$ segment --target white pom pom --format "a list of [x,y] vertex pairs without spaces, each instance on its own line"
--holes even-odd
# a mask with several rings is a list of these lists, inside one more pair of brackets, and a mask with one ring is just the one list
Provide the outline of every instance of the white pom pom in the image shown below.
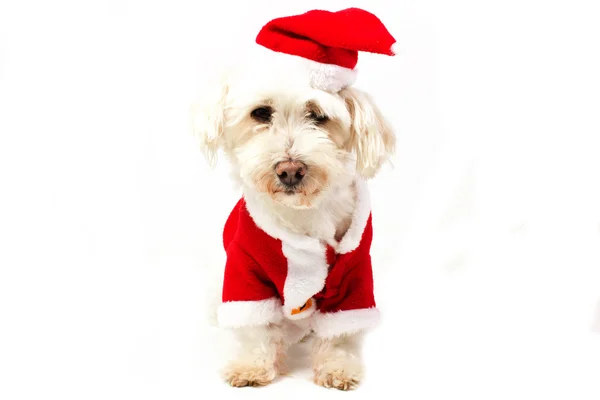
[[324,64],[311,61],[308,62],[309,76],[309,80],[312,87],[332,93],[336,93],[345,88],[354,84],[356,80],[357,74],[356,70],[353,70],[336,65]]

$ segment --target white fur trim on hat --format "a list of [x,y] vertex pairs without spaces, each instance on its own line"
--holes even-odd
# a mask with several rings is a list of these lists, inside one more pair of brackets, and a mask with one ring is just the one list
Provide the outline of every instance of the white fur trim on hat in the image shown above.
[[309,84],[314,88],[332,93],[336,93],[343,89],[353,85],[355,83],[357,75],[357,71],[336,65],[319,63],[311,60],[307,60],[307,65],[309,76]]
[[380,314],[378,308],[369,308],[367,309],[360,309],[334,312],[330,313],[316,313],[312,322],[312,328],[316,335],[320,337],[327,338],[339,336],[346,334],[354,334],[374,327],[380,322]]
[[218,322],[221,327],[234,327],[264,325],[281,321],[282,317],[282,305],[280,299],[274,297],[265,300],[255,301],[233,301],[220,304],[217,316]]

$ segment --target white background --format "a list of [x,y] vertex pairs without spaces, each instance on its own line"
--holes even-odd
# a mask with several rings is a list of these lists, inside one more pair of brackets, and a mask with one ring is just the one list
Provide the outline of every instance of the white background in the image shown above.
[[[2,0],[0,7],[0,399],[103,399],[320,398],[479,399],[600,399],[600,117],[599,3],[591,1],[334,1],[51,1]],[[371,183],[376,236],[373,248],[378,301],[385,323],[369,337],[366,346],[367,379],[359,391],[344,394],[319,388],[311,382],[306,360],[297,357],[295,373],[265,388],[231,389],[219,381],[213,367],[218,359],[205,318],[209,267],[223,261],[220,229],[237,196],[223,162],[212,172],[201,157],[189,129],[189,105],[224,55],[235,54],[234,46],[251,46],[261,25],[272,18],[319,8],[334,10],[357,5],[379,15],[400,44],[399,57],[361,55],[358,86],[371,92],[398,130],[398,151],[393,167],[388,167]]]

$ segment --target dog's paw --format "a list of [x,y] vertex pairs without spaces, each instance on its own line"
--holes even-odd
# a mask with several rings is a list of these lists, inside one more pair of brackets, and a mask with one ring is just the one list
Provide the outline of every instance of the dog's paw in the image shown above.
[[315,368],[314,375],[314,382],[318,385],[328,388],[335,388],[341,390],[352,390],[357,388],[362,378],[362,370],[360,366],[351,362],[346,365],[336,362],[331,362]]
[[277,375],[277,371],[274,366],[270,367],[251,365],[242,365],[238,364],[236,365],[231,365],[227,367],[223,374],[226,381],[233,387],[258,386],[264,386],[270,383]]

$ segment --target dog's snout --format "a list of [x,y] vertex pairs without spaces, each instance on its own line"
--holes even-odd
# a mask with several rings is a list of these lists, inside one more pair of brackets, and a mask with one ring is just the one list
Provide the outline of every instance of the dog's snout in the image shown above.
[[297,161],[284,161],[286,162],[281,162],[276,165],[275,171],[278,176],[280,181],[286,185],[293,186],[299,183],[304,177],[306,173],[306,166],[304,163]]

